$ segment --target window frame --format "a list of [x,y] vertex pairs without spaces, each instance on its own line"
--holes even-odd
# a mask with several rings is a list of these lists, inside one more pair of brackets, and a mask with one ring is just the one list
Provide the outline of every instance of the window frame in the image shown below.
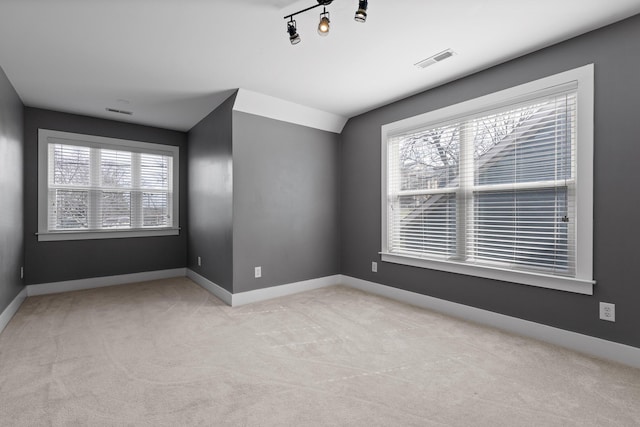
[[[44,129],[38,129],[38,230],[37,235],[38,241],[55,241],[101,239],[147,237],[180,235],[179,221],[179,147],[175,146],[75,133]],[[172,192],[171,225],[164,227],[151,227],[124,229],[54,230],[49,230],[48,206],[49,200],[49,138],[68,140],[69,145],[110,150],[118,150],[148,154],[164,155],[172,158],[171,187]]]
[[[381,261],[486,278],[515,283],[583,294],[592,295],[594,282],[593,277],[593,151],[594,105],[594,64],[589,64],[584,66],[449,106],[381,126],[381,174],[382,178],[381,193]],[[576,212],[576,225],[575,232],[576,270],[575,275],[568,277],[507,268],[473,264],[461,261],[428,258],[390,252],[388,244],[388,190],[388,141],[395,136],[431,126],[451,123],[462,118],[485,111],[490,111],[506,106],[523,102],[560,91],[563,86],[577,85],[577,107],[575,194]]]

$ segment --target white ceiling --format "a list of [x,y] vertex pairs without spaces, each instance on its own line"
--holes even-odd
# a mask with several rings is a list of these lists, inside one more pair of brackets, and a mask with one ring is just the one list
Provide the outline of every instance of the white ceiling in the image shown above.
[[[0,0],[0,63],[25,105],[182,130],[190,129],[238,87],[346,117],[350,117],[607,24],[640,13],[640,0],[369,0],[368,21],[363,25],[353,20],[358,0],[335,0],[329,7],[332,28],[329,37],[320,37],[316,31],[320,7],[296,17],[302,43],[290,46],[283,16],[317,3],[311,0]],[[454,57],[423,70],[412,65],[449,47],[457,53]],[[134,111],[131,117],[105,112],[105,107]]]

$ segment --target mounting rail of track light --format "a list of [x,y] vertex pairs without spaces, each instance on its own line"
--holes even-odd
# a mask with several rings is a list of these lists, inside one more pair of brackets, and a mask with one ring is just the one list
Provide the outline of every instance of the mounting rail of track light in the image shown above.
[[[300,43],[301,39],[299,34],[298,34],[296,21],[292,18],[295,16],[321,6],[323,7],[323,11],[320,15],[320,20],[318,26],[318,33],[322,36],[328,35],[330,27],[330,17],[329,13],[326,9],[326,6],[330,5],[334,0],[317,0],[317,4],[301,10],[292,14],[285,16],[284,19],[288,20],[287,25],[287,32],[289,35],[290,44],[294,45]],[[358,4],[358,8],[355,14],[354,21],[362,23],[366,22],[367,15],[368,1],[366,0],[359,0]]]

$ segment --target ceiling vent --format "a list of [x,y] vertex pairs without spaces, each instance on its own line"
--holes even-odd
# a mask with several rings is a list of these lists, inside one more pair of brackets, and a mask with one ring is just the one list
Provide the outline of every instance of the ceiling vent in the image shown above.
[[127,115],[131,115],[134,114],[130,111],[121,110],[112,108],[106,108],[106,111],[114,113],[122,114]]
[[429,66],[442,61],[453,56],[456,53],[451,49],[447,49],[434,55],[415,64],[414,65],[419,68],[426,68]]

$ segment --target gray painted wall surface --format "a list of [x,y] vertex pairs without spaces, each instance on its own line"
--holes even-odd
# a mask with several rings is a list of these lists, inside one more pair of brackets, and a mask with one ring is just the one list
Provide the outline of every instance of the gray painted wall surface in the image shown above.
[[[239,112],[233,112],[233,211],[234,293],[339,274],[339,188],[338,135],[332,133]],[[262,266],[262,278],[254,279],[254,266]]]
[[[640,121],[638,117],[640,110],[640,15],[627,20],[545,49],[351,119],[342,134],[341,159],[342,178],[341,209],[342,244],[341,267],[343,274],[392,286],[633,346],[640,347],[640,316],[639,255],[640,227],[634,226],[640,211],[640,192],[635,189],[635,184],[640,181],[640,142]],[[381,262],[376,273],[371,273],[371,261],[378,260],[381,246],[380,131],[381,125],[470,99],[580,66],[595,63],[595,103],[594,276],[597,281],[593,297]],[[598,301],[616,303],[616,324],[598,320]]]
[[[189,131],[188,138],[189,153],[188,157],[189,179],[189,219],[188,266],[187,267],[232,293],[233,271],[232,235],[233,231],[232,204],[232,111],[235,95],[233,95]],[[197,265],[197,256],[201,256],[202,266]]]
[[2,210],[0,217],[0,314],[8,306],[23,288],[20,276],[20,268],[23,264],[23,130],[22,126],[23,118],[23,106],[17,94],[1,68],[0,69],[0,206]]
[[[82,116],[33,108],[25,108],[24,119],[25,154],[25,280],[27,284],[35,284],[176,268],[186,267],[187,233],[185,227],[187,220],[187,133]],[[182,229],[179,236],[46,242],[39,242],[34,234],[37,230],[37,149],[39,128],[172,145],[180,147],[180,223]]]

